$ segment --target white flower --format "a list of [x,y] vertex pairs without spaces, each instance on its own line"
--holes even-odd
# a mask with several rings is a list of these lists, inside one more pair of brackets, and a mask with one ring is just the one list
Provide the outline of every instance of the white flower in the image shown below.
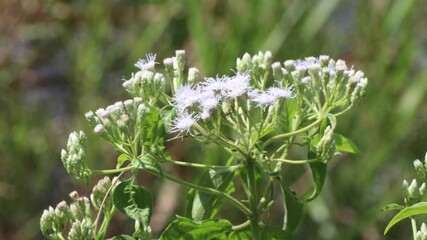
[[263,108],[274,105],[277,99],[276,97],[266,92],[262,92],[253,96],[253,97],[252,101],[257,103],[259,107]]
[[192,86],[188,85],[183,85],[179,87],[176,91],[175,95],[174,100],[176,106],[179,111],[182,111],[198,102],[198,101],[200,97],[200,93],[199,89],[193,89]]
[[210,91],[222,93],[223,92],[227,89],[226,84],[229,79],[229,77],[225,76],[220,76],[222,77],[216,76],[215,78],[209,77],[210,78],[205,78],[205,82],[202,83],[202,89],[205,91]]
[[236,73],[236,75],[226,81],[226,90],[224,94],[227,97],[234,99],[246,93],[250,90],[250,86],[249,82],[250,78],[249,71],[248,71],[244,73]]
[[100,133],[104,131],[105,129],[103,125],[101,124],[99,124],[95,126],[94,131],[96,133]]
[[159,63],[155,62],[155,60],[157,55],[151,53],[146,55],[146,59],[140,59],[136,64],[135,62],[135,66],[141,69],[142,70],[153,69],[156,63],[157,64]]
[[292,86],[283,88],[281,83],[279,83],[279,87],[272,87],[268,89],[267,88],[267,93],[275,97],[276,98],[294,98],[295,96],[294,92],[293,91],[292,92],[293,88]]
[[173,120],[173,127],[171,130],[172,133],[177,132],[179,132],[179,134],[185,133],[189,133],[190,132],[190,128],[196,123],[197,119],[198,118],[193,117],[193,115],[186,112],[179,112],[177,117]]
[[208,112],[217,107],[220,101],[219,97],[217,96],[213,96],[211,97],[205,98],[201,98],[199,101],[201,108],[202,106],[203,111],[207,111]]

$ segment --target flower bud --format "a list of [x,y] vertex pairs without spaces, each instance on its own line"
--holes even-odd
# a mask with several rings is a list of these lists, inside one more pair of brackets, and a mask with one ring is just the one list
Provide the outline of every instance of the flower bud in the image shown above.
[[413,163],[414,167],[419,178],[423,180],[424,182],[426,178],[426,169],[424,165],[420,160],[416,159]]
[[180,73],[184,73],[183,72],[185,68],[185,50],[178,50],[174,53],[176,53],[174,64],[174,68],[180,72]]
[[80,222],[79,220],[74,221],[69,232],[68,237],[69,240],[90,240],[94,239],[95,235],[94,236],[94,231],[91,225],[85,220],[85,219]]
[[91,174],[89,169],[86,165],[86,136],[83,131],[78,132],[72,132],[69,137],[67,144],[67,150],[62,149],[61,154],[61,159],[68,173],[73,177],[77,179],[83,179],[88,180]]
[[252,69],[252,60],[250,54],[246,53],[245,53],[242,58],[243,59],[238,58],[236,64],[237,72],[242,73],[243,73]]
[[276,62],[271,65],[273,72],[273,76],[275,80],[280,81],[284,78],[284,74],[282,70],[281,64],[280,62]]
[[[105,202],[104,199],[110,188],[112,184],[112,183],[110,179],[111,178],[105,177],[99,181],[94,187],[90,198],[91,198],[92,205],[94,206],[96,210],[98,210],[102,207],[108,211],[111,210],[111,198],[109,197],[105,199]],[[104,205],[103,207],[102,205],[103,201],[104,201]]]
[[335,142],[333,138],[333,129],[329,126],[325,129],[323,137],[319,140],[319,141],[316,147],[316,154],[319,160],[325,163],[327,163],[333,156],[335,152]]
[[199,71],[197,68],[190,68],[188,71],[188,83],[190,84],[194,84],[196,81]]

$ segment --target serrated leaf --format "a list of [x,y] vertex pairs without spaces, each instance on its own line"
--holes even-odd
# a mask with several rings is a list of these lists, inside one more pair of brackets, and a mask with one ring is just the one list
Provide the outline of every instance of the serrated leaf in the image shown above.
[[229,232],[232,227],[231,223],[227,220],[209,220],[197,223],[187,218],[177,216],[177,220],[173,221],[165,230],[161,236],[159,240],[195,240],[201,239],[205,240],[216,239],[225,239],[225,234]]
[[281,187],[282,193],[284,194],[284,198],[283,200],[285,213],[284,218],[283,225],[283,229],[288,231],[291,232],[295,231],[295,230],[299,223],[302,217],[303,211],[303,204],[297,197],[289,188],[280,177],[275,178],[277,179]]
[[136,168],[141,169],[152,172],[162,174],[162,171],[160,166],[155,157],[150,154],[146,154],[144,155],[132,160],[132,166]]
[[401,209],[405,208],[405,206],[398,204],[392,203],[394,204],[389,204],[383,207],[382,210],[383,211],[398,210],[403,210]]
[[334,135],[333,137],[335,141],[337,151],[347,152],[357,154],[361,153],[360,152],[360,151],[356,145],[349,139],[339,134],[334,133]]
[[[191,215],[192,219],[196,221],[200,221],[206,219],[213,218],[216,214],[218,210],[221,206],[223,202],[220,198],[214,195],[197,191],[196,191],[191,195],[189,195],[188,202],[191,209]],[[232,183],[231,185],[234,174],[232,169],[210,169],[203,174],[200,180],[199,185],[208,187],[213,188],[225,192],[230,193],[234,191]],[[192,195],[194,197],[189,199]]]
[[113,202],[115,207],[128,216],[133,219],[139,222],[143,225],[144,229],[148,229],[151,216],[152,212],[152,200],[150,192],[141,186],[133,185],[130,180],[121,183],[117,186],[115,188],[113,192]]
[[421,202],[405,208],[400,211],[389,223],[385,229],[384,234],[385,235],[389,230],[389,229],[397,223],[405,219],[416,215],[427,214],[427,202]]
[[[290,240],[294,239],[292,234],[289,232],[279,228],[272,226],[265,226],[262,230],[262,238],[260,239],[277,240]],[[228,240],[251,240],[253,239],[252,234],[252,232],[250,228],[245,228],[240,230],[236,231],[230,233]]]

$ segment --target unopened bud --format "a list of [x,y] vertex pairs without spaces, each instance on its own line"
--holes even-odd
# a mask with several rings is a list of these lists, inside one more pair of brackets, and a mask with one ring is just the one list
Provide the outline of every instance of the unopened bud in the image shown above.
[[74,221],[69,232],[68,237],[69,240],[89,240],[94,239],[95,235],[94,236],[94,231],[91,225],[85,220],[85,219],[80,222],[79,220]]

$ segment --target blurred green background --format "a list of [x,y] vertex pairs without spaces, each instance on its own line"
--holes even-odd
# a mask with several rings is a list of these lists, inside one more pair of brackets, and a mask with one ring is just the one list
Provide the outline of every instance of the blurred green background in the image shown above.
[[[89,1],[77,0],[62,1],[46,0],[0,0],[0,239],[40,239],[39,220],[42,210],[67,198],[68,193],[75,188],[86,195],[92,188],[71,179],[63,169],[59,153],[72,129],[84,129],[90,132],[82,117],[84,113],[126,98],[126,93],[121,87],[123,77],[128,78],[135,69],[132,65],[147,53],[158,53],[158,61],[173,55],[176,49],[186,49],[188,65],[198,67],[204,75],[228,74],[235,65],[235,60],[246,52],[253,54],[270,49],[276,61],[312,56],[325,55],[346,60],[348,64],[364,71],[369,80],[366,97],[350,112],[339,118],[338,132],[351,138],[364,153],[357,156],[344,155],[333,161],[325,188],[320,198],[309,206],[300,228],[299,239],[410,239],[410,221],[398,224],[385,238],[381,233],[393,214],[380,211],[383,205],[393,202],[402,203],[401,181],[413,177],[412,160],[423,157],[427,149],[427,33],[427,2],[419,0],[309,0],[305,1],[289,0],[178,1],[96,0]],[[90,136],[90,165],[99,168],[113,165],[115,153],[99,139]]]

